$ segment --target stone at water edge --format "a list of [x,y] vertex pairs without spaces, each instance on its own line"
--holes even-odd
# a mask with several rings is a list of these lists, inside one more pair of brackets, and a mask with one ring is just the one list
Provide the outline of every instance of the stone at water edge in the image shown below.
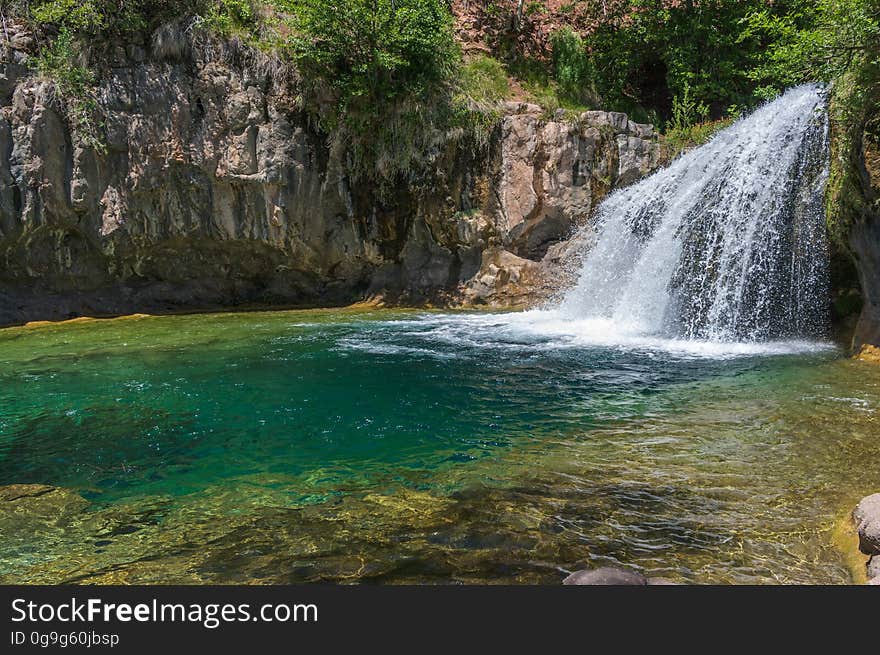
[[880,556],[872,556],[869,560],[866,566],[868,580],[876,579],[880,580]]
[[880,364],[880,347],[867,344],[862,346],[861,350],[856,356],[856,358],[863,361]]
[[880,555],[880,493],[876,493],[862,499],[853,512],[853,517],[859,537],[859,548],[862,553],[869,555]]
[[573,572],[563,580],[563,585],[611,585],[644,586],[648,584],[648,580],[642,575],[633,571],[611,567],[603,567],[593,570],[581,570]]

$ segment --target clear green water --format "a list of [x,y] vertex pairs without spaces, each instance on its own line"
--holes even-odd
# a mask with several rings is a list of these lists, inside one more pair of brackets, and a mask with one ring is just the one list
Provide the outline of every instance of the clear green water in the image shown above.
[[205,583],[337,581],[557,583],[568,569],[619,563],[684,582],[850,582],[845,555],[835,546],[834,531],[860,497],[880,487],[880,367],[842,359],[833,348],[808,344],[726,347],[596,337],[589,326],[563,326],[545,317],[349,310],[135,318],[0,330],[0,485],[38,482],[77,492],[43,497],[38,510],[21,512],[10,502],[0,513],[0,582],[86,582]]

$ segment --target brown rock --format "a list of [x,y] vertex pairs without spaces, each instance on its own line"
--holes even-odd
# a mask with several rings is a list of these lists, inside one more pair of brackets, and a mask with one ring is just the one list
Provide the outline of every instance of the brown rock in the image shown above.
[[624,569],[609,567],[603,567],[592,570],[582,570],[573,572],[563,580],[563,585],[605,585],[628,586],[645,586],[648,582],[644,576],[636,572]]
[[880,555],[880,492],[861,499],[853,514],[853,518],[859,537],[859,548],[862,553],[873,556]]
[[864,344],[857,355],[857,359],[868,362],[880,364],[880,347],[875,346],[868,344]]

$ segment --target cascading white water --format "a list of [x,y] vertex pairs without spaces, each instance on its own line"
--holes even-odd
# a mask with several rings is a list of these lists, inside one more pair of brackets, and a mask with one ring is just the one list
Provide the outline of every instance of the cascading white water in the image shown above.
[[607,321],[621,332],[708,341],[761,341],[783,338],[824,336],[827,320],[827,248],[823,198],[828,172],[828,128],[823,89],[813,84],[795,88],[719,133],[710,142],[680,157],[671,166],[636,184],[613,194],[598,208],[598,235],[592,248],[584,255],[577,285],[567,293],[556,314],[566,319]]

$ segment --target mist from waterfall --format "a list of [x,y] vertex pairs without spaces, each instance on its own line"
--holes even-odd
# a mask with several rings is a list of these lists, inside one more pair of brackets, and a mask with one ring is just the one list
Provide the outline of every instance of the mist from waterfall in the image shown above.
[[554,314],[562,320],[598,322],[619,333],[711,342],[750,342],[826,336],[828,319],[828,257],[823,196],[828,174],[828,124],[825,94],[820,86],[806,85],[795,88],[718,133],[706,144],[681,156],[671,166],[632,186],[615,192],[602,203],[591,229],[598,230],[592,246],[582,257],[577,284],[567,293]]

